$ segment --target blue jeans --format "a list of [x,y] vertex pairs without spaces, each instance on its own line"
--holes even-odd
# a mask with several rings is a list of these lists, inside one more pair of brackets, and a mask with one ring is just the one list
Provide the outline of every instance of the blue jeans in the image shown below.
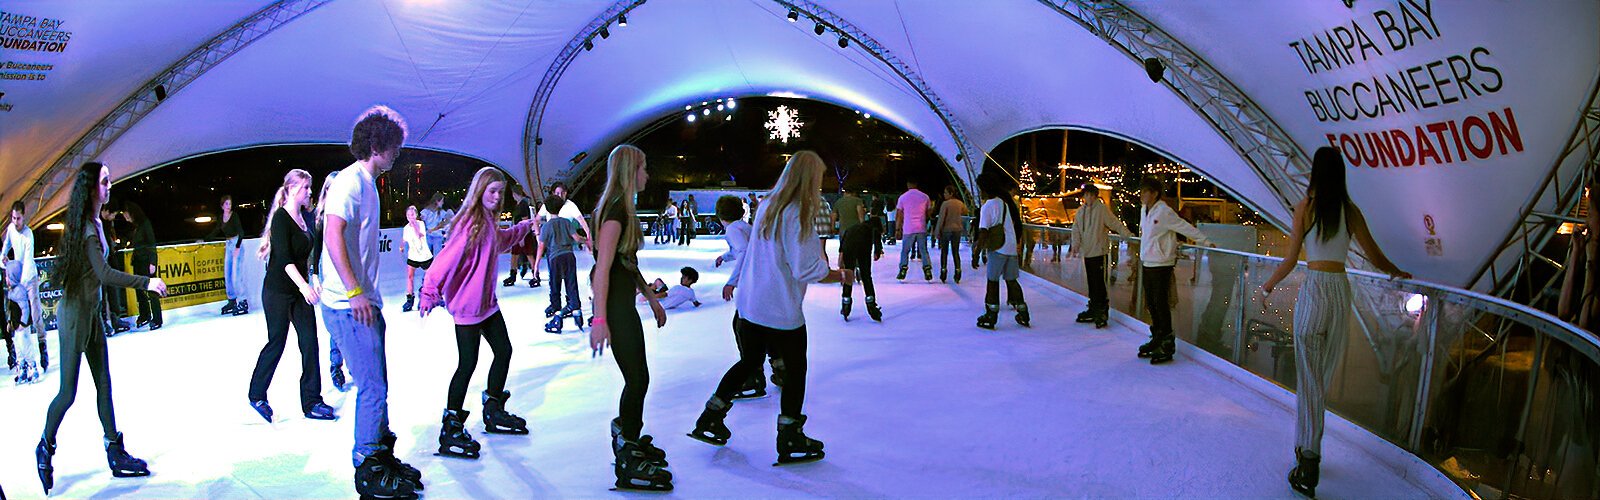
[[235,247],[239,240],[236,236],[225,242],[224,272],[226,297],[230,300],[245,298],[245,293],[242,274],[242,260],[243,254],[242,250]]
[[922,267],[925,269],[931,269],[931,263],[928,239],[926,233],[918,232],[920,233],[905,233],[901,246],[899,267],[905,270],[908,266],[908,259],[909,253],[913,245],[918,246],[922,257]]
[[428,234],[426,237],[427,244],[432,254],[437,255],[442,247],[444,240],[444,236],[441,236],[432,234]]
[[375,311],[375,325],[363,325],[357,321],[349,309],[334,309],[321,307],[326,328],[348,362],[349,371],[357,390],[353,456],[353,464],[358,466],[367,457],[383,451],[385,447],[380,443],[382,435],[388,432],[387,379],[387,365],[385,353],[385,324],[380,313]]

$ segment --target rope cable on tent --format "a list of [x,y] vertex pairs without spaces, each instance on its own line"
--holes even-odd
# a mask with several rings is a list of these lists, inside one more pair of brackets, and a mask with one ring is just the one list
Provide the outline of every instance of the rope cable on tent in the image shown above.
[[[524,15],[533,2],[533,0],[529,0],[518,14],[506,27],[491,46],[484,52],[483,56],[469,73],[463,78],[458,87],[452,94],[443,107],[446,113],[453,111],[450,106],[455,103],[457,98],[470,80],[474,77],[483,64],[501,43],[503,40],[516,25]],[[464,105],[471,101],[463,101]]]
[[[437,96],[430,88],[408,46],[405,41],[387,4],[388,0],[379,0],[380,5],[383,7],[385,15],[389,22],[419,82],[431,100],[437,104]],[[439,117],[443,118],[443,113],[439,113]]]
[[922,72],[916,50],[914,44],[911,40],[909,34],[909,30],[906,24],[903,13],[900,8],[899,1],[895,0],[894,4],[897,16],[902,27],[902,33],[913,58],[913,62],[917,71]]

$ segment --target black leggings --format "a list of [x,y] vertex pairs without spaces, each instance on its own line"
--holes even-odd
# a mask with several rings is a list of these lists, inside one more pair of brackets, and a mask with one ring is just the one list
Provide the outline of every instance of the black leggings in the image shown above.
[[108,439],[115,439],[118,434],[115,422],[107,348],[104,336],[98,332],[76,332],[80,335],[93,335],[91,339],[81,352],[73,339],[74,335],[63,329],[58,332],[63,356],[59,359],[61,384],[58,394],[49,406],[43,437],[53,444],[65,412],[73,405],[77,393],[80,362],[86,360],[96,388],[98,409],[104,435]]
[[[136,289],[132,291],[138,300],[139,310],[138,320],[142,323],[147,322],[155,324],[162,324],[163,320],[161,300],[161,296],[155,292],[143,289]],[[134,275],[152,278],[158,278],[157,272],[150,272],[150,266],[155,265],[155,262],[140,262],[136,260],[134,264]]]
[[649,385],[649,372],[646,357],[642,323],[639,314],[633,305],[632,286],[620,289],[629,294],[619,297],[618,284],[614,279],[607,307],[607,314],[612,352],[624,380],[624,386],[620,399],[618,423],[624,437],[630,440],[637,440],[642,430],[642,416],[645,396]]
[[311,407],[322,402],[318,333],[313,305],[307,304],[302,295],[278,290],[263,290],[261,296],[267,327],[267,342],[260,352],[250,382],[248,396],[251,401],[266,401],[268,388],[285,349],[290,325],[294,326],[301,357],[300,397],[302,411],[309,411]]
[[455,330],[458,349],[458,365],[449,385],[447,406],[451,410],[462,410],[468,385],[477,364],[481,338],[488,342],[494,357],[491,363],[487,385],[488,392],[498,394],[504,391],[512,352],[512,348],[502,314],[498,311],[481,322],[469,325],[456,325]]
[[[1017,304],[1021,304],[1025,302],[1020,284],[1017,280],[1006,280],[1008,303],[1013,305]],[[999,281],[992,280],[987,282],[985,304],[998,305],[999,301]]]
[[751,374],[758,373],[770,352],[774,358],[783,359],[785,375],[780,407],[782,415],[797,417],[803,415],[807,364],[807,339],[805,326],[790,330],[779,330],[752,323],[736,316],[734,325],[740,351],[740,360],[725,373],[714,394],[719,400],[728,401],[742,390]]

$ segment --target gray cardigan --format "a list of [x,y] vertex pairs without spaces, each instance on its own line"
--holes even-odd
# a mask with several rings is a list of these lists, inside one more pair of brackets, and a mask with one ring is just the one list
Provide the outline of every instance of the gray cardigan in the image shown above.
[[105,338],[103,315],[105,309],[102,287],[134,288],[143,289],[148,286],[150,278],[133,275],[113,269],[107,263],[108,251],[97,224],[87,230],[86,247],[84,251],[90,256],[98,254],[99,258],[89,258],[89,266],[75,282],[77,286],[65,290],[58,306],[58,319],[62,343],[69,342],[81,352],[92,342],[103,342]]

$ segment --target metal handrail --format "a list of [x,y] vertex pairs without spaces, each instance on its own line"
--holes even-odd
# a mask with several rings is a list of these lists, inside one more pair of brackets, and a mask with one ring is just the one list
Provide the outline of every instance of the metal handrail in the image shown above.
[[[1600,337],[1543,311],[1502,298],[1447,285],[1414,279],[1396,279],[1384,274],[1358,269],[1346,269],[1347,275],[1372,283],[1383,282],[1401,291],[1425,295],[1461,305],[1473,307],[1522,323],[1540,333],[1549,335],[1571,346],[1600,365]],[[1213,248],[1184,244],[1180,248],[1199,251],[1226,254],[1254,260],[1262,260],[1281,263],[1285,257],[1270,256],[1223,248]],[[1025,229],[1067,233],[1071,232],[1071,228],[1024,224]],[[1124,237],[1112,235],[1112,239],[1138,243],[1139,237]],[[1302,261],[1296,264],[1297,269],[1306,267],[1306,263]]]

